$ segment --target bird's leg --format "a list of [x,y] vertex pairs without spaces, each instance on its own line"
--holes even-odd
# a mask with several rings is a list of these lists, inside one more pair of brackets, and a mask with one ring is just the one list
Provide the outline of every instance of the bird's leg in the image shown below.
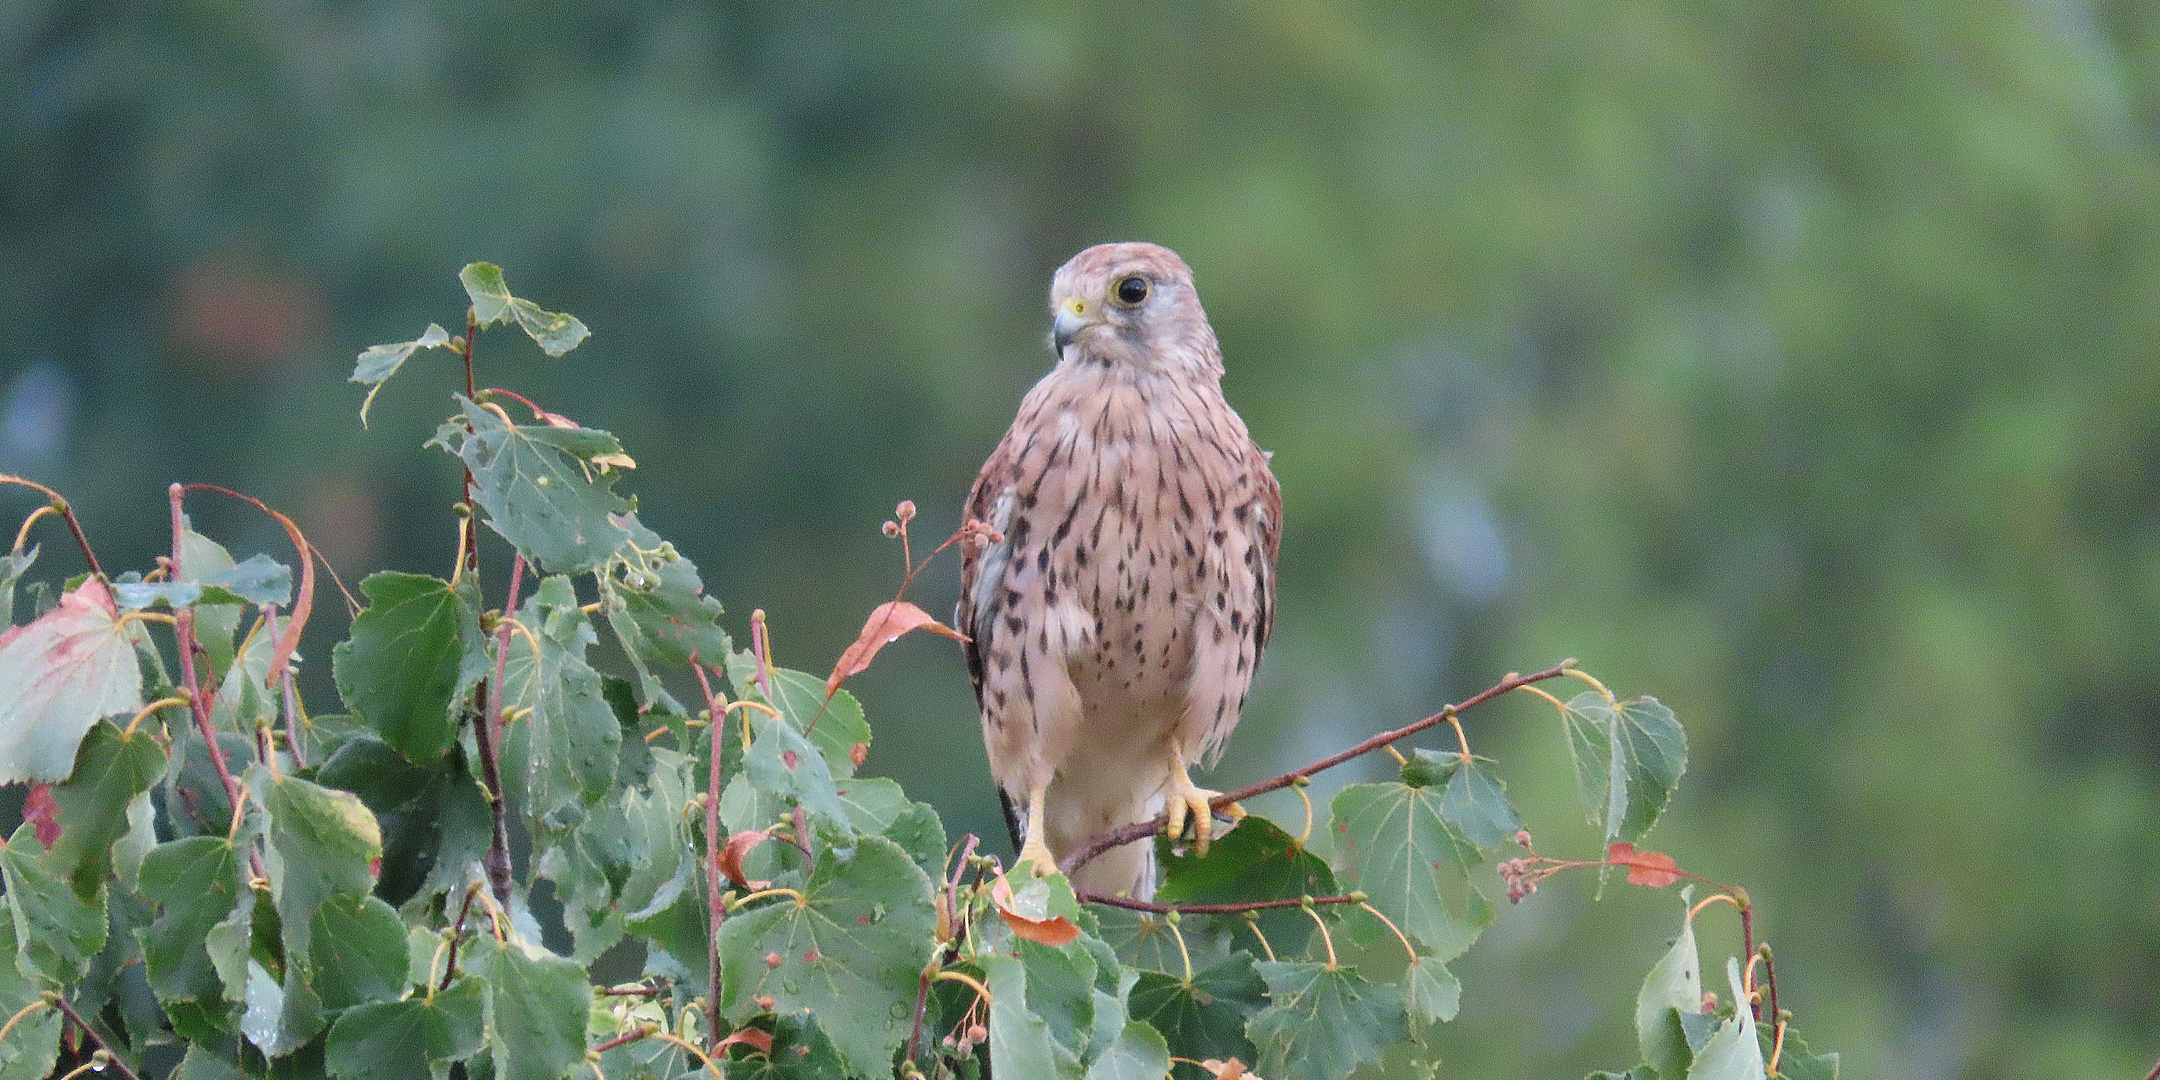
[[[1211,800],[1221,793],[1198,786],[1190,779],[1183,751],[1173,745],[1171,749],[1173,769],[1166,794],[1165,802],[1168,819],[1165,826],[1165,835],[1175,841],[1183,835],[1188,816],[1191,820],[1197,856],[1206,856],[1212,833],[1214,811],[1210,806]],[[1246,814],[1238,803],[1228,803],[1220,811],[1233,821],[1241,820]]]
[[1044,877],[1058,870],[1057,861],[1047,845],[1045,838],[1045,808],[1048,782],[1032,787],[1029,793],[1024,842],[1016,857],[1015,870],[1022,864],[1028,864],[1032,874],[1037,877]]

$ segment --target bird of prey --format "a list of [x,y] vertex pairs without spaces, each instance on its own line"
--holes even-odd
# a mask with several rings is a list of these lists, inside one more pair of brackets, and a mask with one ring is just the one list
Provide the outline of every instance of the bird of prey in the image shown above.
[[[1209,791],[1193,784],[1188,767],[1213,760],[1236,724],[1272,624],[1282,500],[1267,459],[1221,391],[1221,354],[1186,265],[1176,253],[1151,243],[1115,243],[1083,249],[1056,272],[1050,291],[1056,366],[1025,395],[1014,422],[981,470],[968,499],[966,518],[988,524],[993,534],[965,547],[957,622],[963,633],[991,767],[1021,861],[1042,875],[1092,835],[1168,811],[1167,833],[1181,838],[1189,820],[1195,845],[1204,855],[1213,827]],[[1153,845],[1143,840],[1105,853],[1074,871],[1075,888],[1147,898],[1154,888]]]

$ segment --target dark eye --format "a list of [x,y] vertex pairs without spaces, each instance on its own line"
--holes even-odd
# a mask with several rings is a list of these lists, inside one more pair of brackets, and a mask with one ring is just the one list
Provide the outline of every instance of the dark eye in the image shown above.
[[1126,306],[1137,306],[1147,298],[1150,286],[1145,278],[1138,276],[1126,276],[1114,284],[1113,292],[1118,302]]

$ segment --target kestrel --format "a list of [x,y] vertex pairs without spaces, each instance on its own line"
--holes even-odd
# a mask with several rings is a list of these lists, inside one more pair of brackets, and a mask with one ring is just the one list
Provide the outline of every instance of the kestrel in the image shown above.
[[[1267,459],[1221,391],[1221,354],[1185,262],[1167,248],[1141,242],[1090,246],[1055,272],[1050,295],[1056,365],[1023,399],[1016,419],[983,467],[966,504],[966,518],[988,523],[997,538],[966,547],[958,612],[990,763],[1021,860],[1041,874],[1092,835],[1169,810],[1167,833],[1182,837],[1187,820],[1202,854],[1213,830],[1209,791],[1193,784],[1187,767],[1216,757],[1236,724],[1272,624],[1281,499]],[[1153,846],[1143,840],[1102,854],[1074,872],[1076,888],[1146,898],[1154,889]]]

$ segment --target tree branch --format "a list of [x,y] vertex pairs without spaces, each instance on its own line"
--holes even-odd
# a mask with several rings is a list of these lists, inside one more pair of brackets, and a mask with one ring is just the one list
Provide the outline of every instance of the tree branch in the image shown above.
[[1316,897],[1299,897],[1254,901],[1219,903],[1170,903],[1136,900],[1131,898],[1077,890],[1076,895],[1080,901],[1157,914],[1230,914],[1273,909],[1360,903],[1367,899],[1363,892]]
[[34,489],[47,497],[49,506],[63,518],[84,556],[88,567],[93,575],[101,580],[108,580],[68,501],[55,490],[45,485],[12,474],[0,473],[0,483],[9,483]]
[[[1529,675],[1513,674],[1484,691],[1428,717],[1399,728],[1379,733],[1352,747],[1276,777],[1216,796],[1209,803],[1215,809],[1294,784],[1303,778],[1335,766],[1451,719],[1455,715],[1520,687],[1563,675],[1574,663],[1569,661]],[[1064,858],[1059,869],[1068,875],[1109,849],[1156,835],[1168,821],[1166,812],[1144,822],[1131,823],[1092,837]]]
[[102,1049],[107,1053],[110,1067],[126,1080],[140,1080],[140,1078],[105,1040],[66,1000],[64,995],[55,993],[52,997],[54,1005],[61,1012]]

